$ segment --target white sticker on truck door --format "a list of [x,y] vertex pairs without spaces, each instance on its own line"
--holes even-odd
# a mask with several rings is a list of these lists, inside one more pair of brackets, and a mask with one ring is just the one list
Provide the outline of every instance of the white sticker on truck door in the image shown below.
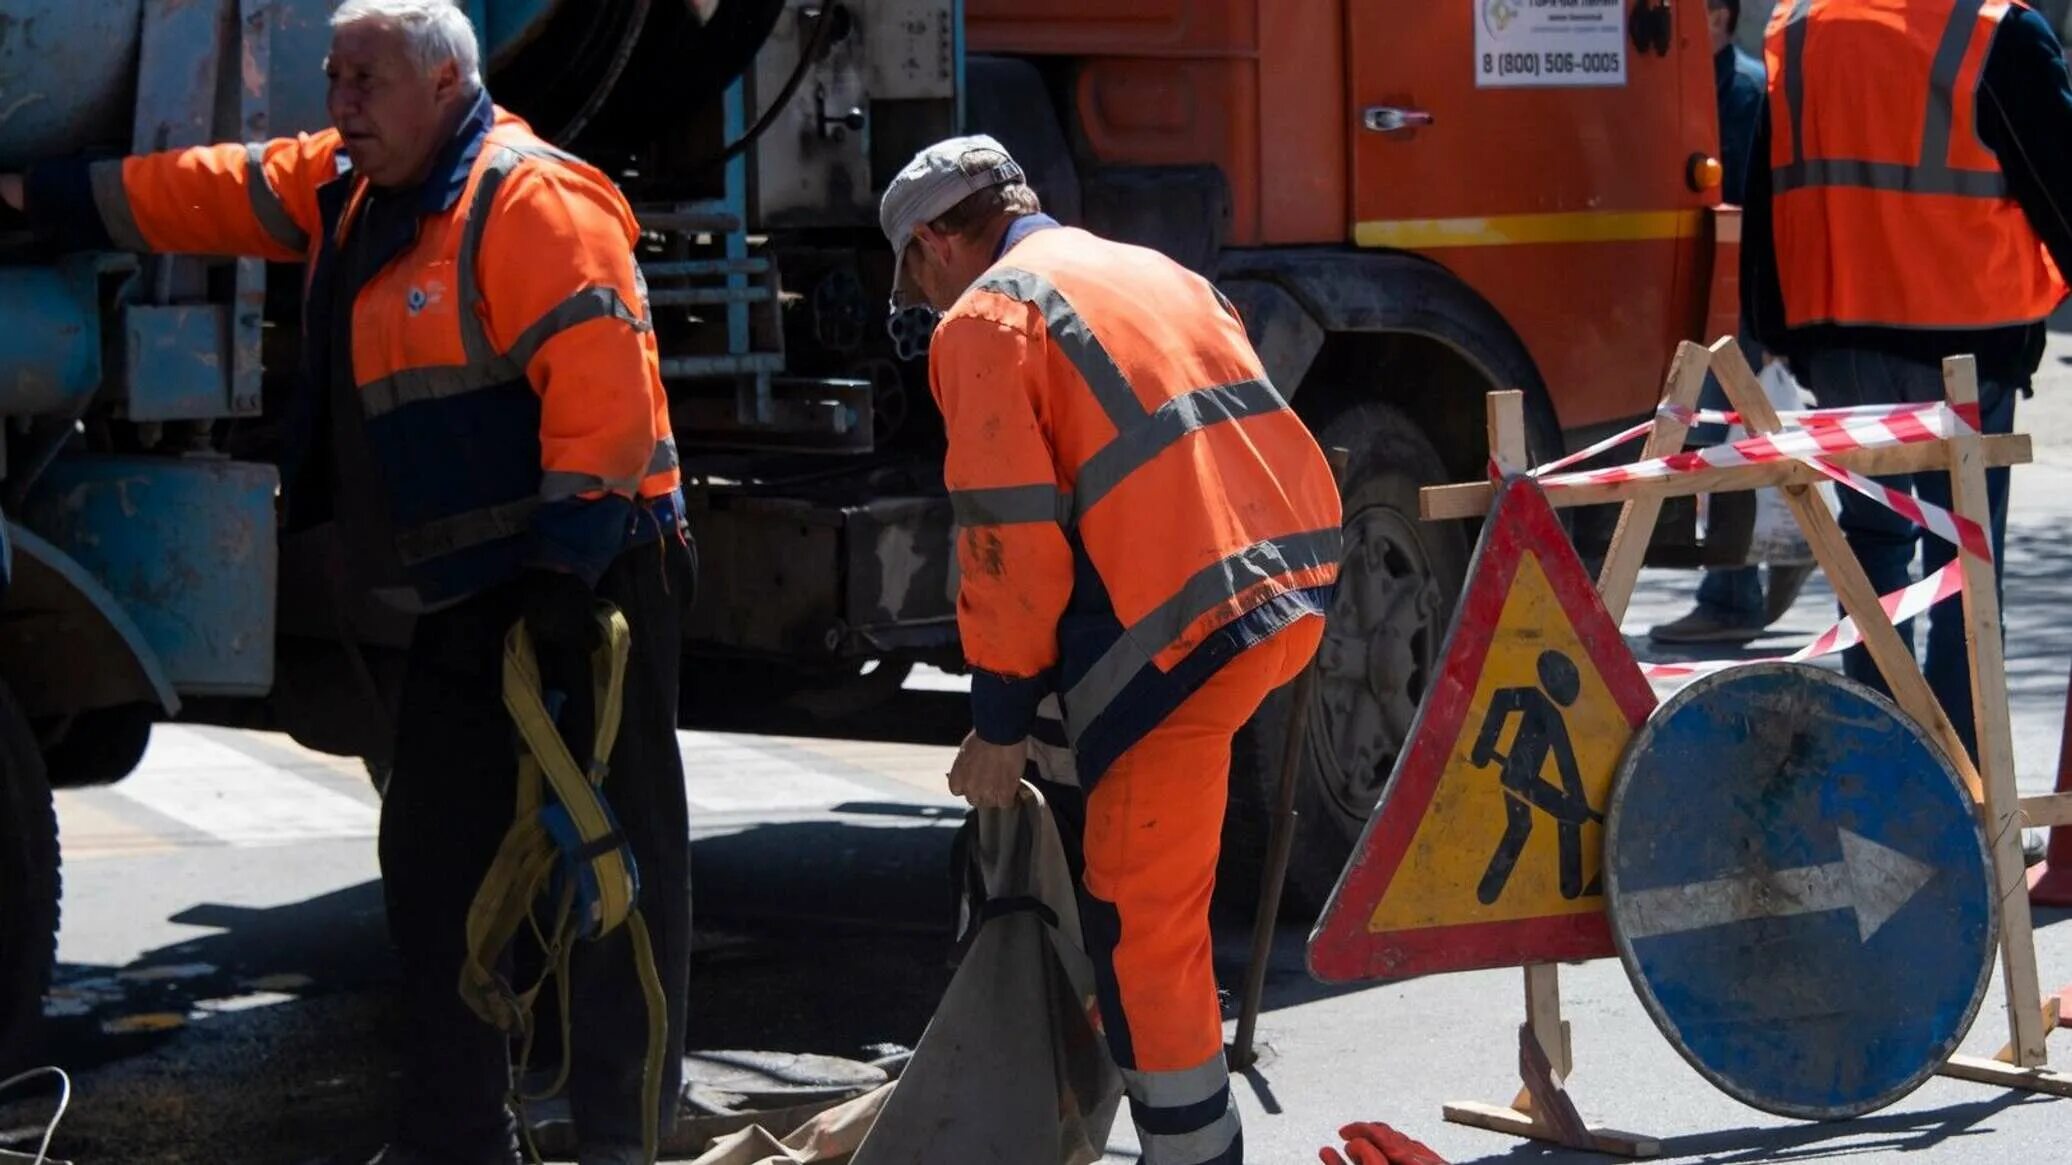
[[1626,18],[1623,0],[1472,0],[1476,7],[1476,78],[1478,87],[1556,87],[1623,86],[1626,82]]

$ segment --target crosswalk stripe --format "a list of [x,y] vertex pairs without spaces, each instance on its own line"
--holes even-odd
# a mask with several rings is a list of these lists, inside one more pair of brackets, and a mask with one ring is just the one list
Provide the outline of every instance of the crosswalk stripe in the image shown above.
[[680,741],[694,820],[700,810],[712,813],[743,812],[764,809],[826,809],[848,801],[880,801],[887,797],[887,789],[831,773],[805,762],[785,743],[706,732],[683,732]]
[[[357,760],[310,751],[284,736],[200,725],[161,724],[138,771],[113,787],[60,792],[58,806],[67,858],[112,857],[212,846],[250,847],[375,837],[381,805]],[[962,802],[948,794],[944,778],[954,749],[865,741],[769,737],[686,731],[679,735],[693,826],[705,819],[762,813],[885,812],[887,806],[916,807],[929,812],[961,809]]]
[[262,763],[196,730],[178,725],[161,725],[155,732],[145,765],[115,788],[119,795],[228,845],[280,844],[309,840],[375,836],[379,814],[375,807],[300,776],[284,767]]

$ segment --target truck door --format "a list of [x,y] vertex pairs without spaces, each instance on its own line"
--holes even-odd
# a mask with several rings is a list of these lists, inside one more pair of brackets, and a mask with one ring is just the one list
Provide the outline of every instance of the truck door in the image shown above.
[[1347,0],[1352,129],[1354,237],[1359,246],[1417,251],[1446,266],[1490,301],[1525,342],[1546,382],[1563,428],[1571,432],[1645,411],[1655,402],[1676,341],[1692,337],[1701,324],[1710,216],[1718,191],[1693,189],[1693,159],[1717,155],[1716,111],[1705,5],[1694,0],[1656,9],[1627,0]]

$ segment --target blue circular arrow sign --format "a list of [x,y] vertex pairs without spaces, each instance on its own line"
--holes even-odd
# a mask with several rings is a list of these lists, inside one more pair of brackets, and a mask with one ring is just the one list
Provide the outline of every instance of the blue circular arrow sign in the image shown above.
[[1753,1107],[1790,1117],[1833,1120],[1882,1108],[1916,1088],[1954,1051],[1982,1003],[1992,966],[1997,919],[1987,846],[1971,800],[1944,756],[1890,701],[1834,673],[1802,665],[1757,663],[1696,680],[1662,705],[1628,747],[1610,799],[1606,827],[1606,894],[1615,944],[1645,1008],[1678,1051],[1719,1089]]

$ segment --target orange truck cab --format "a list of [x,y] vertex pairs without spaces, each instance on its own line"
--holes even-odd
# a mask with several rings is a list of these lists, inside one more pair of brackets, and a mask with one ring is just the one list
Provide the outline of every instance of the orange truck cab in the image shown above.
[[[968,128],[995,134],[1017,155],[1051,210],[1096,232],[1156,246],[1215,278],[1242,313],[1268,372],[1325,444],[1348,448],[1345,569],[1325,646],[1293,885],[1307,899],[1323,897],[1381,791],[1435,667],[1469,555],[1471,529],[1417,520],[1419,486],[1480,476],[1487,459],[1483,397],[1489,389],[1523,389],[1535,458],[1574,448],[1652,409],[1677,342],[1735,333],[1738,211],[1720,206],[1716,94],[1705,5],[1637,0],[966,0]],[[1271,702],[1241,744],[1271,758],[1287,710]],[[1586,553],[1601,539],[1605,515],[1582,512],[1575,526]],[[1240,851],[1258,841],[1238,811],[1228,839]],[[1264,798],[1269,763],[1234,798]]]

